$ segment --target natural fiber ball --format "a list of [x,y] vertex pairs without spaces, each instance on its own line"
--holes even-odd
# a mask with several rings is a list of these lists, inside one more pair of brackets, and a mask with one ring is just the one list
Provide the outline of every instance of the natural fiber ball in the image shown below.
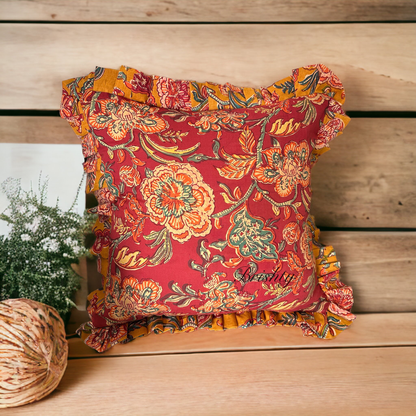
[[0,408],[19,406],[39,400],[52,392],[58,385],[63,375],[67,365],[68,349],[68,344],[65,337],[64,323],[55,309],[44,304],[26,299],[11,299],[0,302]]

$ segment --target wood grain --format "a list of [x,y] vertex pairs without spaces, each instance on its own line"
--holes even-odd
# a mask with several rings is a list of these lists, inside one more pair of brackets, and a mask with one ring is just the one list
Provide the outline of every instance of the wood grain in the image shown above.
[[354,288],[354,303],[353,312],[416,312],[416,278],[415,274],[416,260],[416,232],[333,232],[322,232],[321,241],[334,247],[341,265],[341,280]]
[[312,210],[318,225],[328,227],[416,227],[416,151],[416,119],[353,119],[346,128],[344,134],[336,138],[331,144],[331,151],[323,155],[312,171],[312,187],[313,191]]
[[416,400],[414,393],[416,380],[416,347],[395,347],[391,348],[368,348],[348,349],[242,352],[191,354],[138,357],[116,357],[70,360],[64,377],[55,392],[41,401],[19,408],[2,410],[2,416],[42,415],[46,416],[58,414],[64,416],[80,413],[88,415],[193,415],[227,415],[264,416],[280,414],[302,416],[334,415],[334,407],[337,415],[407,416],[414,415]]
[[[330,227],[416,227],[416,155],[414,151],[416,147],[416,119],[378,119],[363,118],[351,120],[343,135],[331,142],[331,151],[322,156],[312,172],[312,185],[314,192],[312,211],[319,226]],[[0,117],[0,143],[41,143],[78,144],[79,140],[65,120],[55,117]]]
[[116,68],[124,64],[141,70],[147,73],[163,75],[178,79],[194,79],[198,81],[230,82],[242,86],[266,86],[289,75],[292,69],[309,64],[321,62],[330,67],[344,83],[347,94],[346,109],[367,111],[416,111],[416,78],[416,24],[268,24],[238,25],[177,24],[173,25],[113,24],[1,24],[0,29],[0,55],[9,57],[0,62],[0,109],[55,109],[59,107],[62,80],[86,74],[94,69],[96,65]]
[[0,143],[31,143],[54,144],[80,144],[80,141],[68,124],[67,121],[59,117],[38,117],[4,116],[0,118]]
[[3,20],[52,21],[98,21],[151,22],[183,22],[187,21],[210,22],[239,22],[328,21],[393,21],[397,20],[406,21],[416,19],[416,11],[413,0],[402,0],[398,1],[386,0],[339,0],[335,2],[329,2],[325,0],[315,0],[311,2],[300,0],[283,1],[253,0],[246,2],[239,0],[229,0],[225,2],[221,0],[183,0],[179,1],[143,0],[139,2],[132,0],[126,0],[118,3],[111,0],[73,0],[69,3],[65,0],[56,0],[52,2],[41,0],[0,0],[0,15]]
[[258,351],[289,349],[309,349],[359,347],[416,346],[416,313],[395,313],[393,314],[360,314],[349,328],[333,340],[321,340],[310,337],[303,337],[300,328],[279,327],[269,328],[260,326],[244,329],[235,329],[222,332],[201,330],[190,333],[176,334],[152,334],[123,345],[116,345],[104,353],[98,353],[83,343],[80,338],[69,339],[69,357],[73,358],[145,355],[198,353],[207,352]]

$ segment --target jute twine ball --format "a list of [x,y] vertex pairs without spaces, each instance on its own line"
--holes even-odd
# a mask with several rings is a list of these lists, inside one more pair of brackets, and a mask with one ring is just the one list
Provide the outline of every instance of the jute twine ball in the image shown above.
[[67,365],[68,349],[68,344],[65,337],[64,323],[55,309],[44,304],[26,299],[11,299],[0,302],[0,408],[13,407],[30,403],[39,400],[52,392],[58,385],[63,375]]

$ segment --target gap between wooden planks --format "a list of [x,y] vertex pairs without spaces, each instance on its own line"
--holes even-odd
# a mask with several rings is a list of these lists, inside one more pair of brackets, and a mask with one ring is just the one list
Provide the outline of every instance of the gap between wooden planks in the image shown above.
[[113,68],[126,65],[150,74],[164,75],[173,78],[222,83],[229,82],[238,86],[266,87],[290,75],[295,68],[323,62],[338,75],[347,90],[345,109],[359,111],[416,111],[416,72],[416,23],[371,24],[278,24],[228,25],[180,24],[176,25],[96,24],[4,24],[0,25],[0,55],[9,57],[0,65],[0,109],[55,109],[59,106],[62,80],[86,75],[98,66]]
[[39,402],[18,408],[2,410],[2,415],[20,416],[25,415],[73,415],[79,413],[86,415],[189,415],[194,414],[200,416],[225,415],[264,416],[280,414],[302,416],[333,415],[336,408],[336,415],[414,416],[416,397],[414,393],[416,379],[416,347],[397,347],[392,348],[362,348],[323,350],[261,351],[129,357],[111,357],[104,359],[80,359],[70,360],[61,383],[52,394]]

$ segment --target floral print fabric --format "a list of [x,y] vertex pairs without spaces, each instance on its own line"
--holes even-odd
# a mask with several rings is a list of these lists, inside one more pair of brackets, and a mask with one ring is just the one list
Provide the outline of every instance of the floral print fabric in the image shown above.
[[344,91],[338,78],[322,64],[296,69],[291,76],[266,88],[256,89],[187,81],[176,81],[165,77],[149,76],[126,66],[116,70],[98,68],[87,76],[64,81],[61,112],[82,140],[88,191],[96,194],[98,219],[94,229],[96,240],[92,250],[98,257],[98,267],[103,276],[103,289],[94,291],[89,297],[90,322],[83,325],[79,332],[87,344],[100,352],[119,342],[126,342],[151,332],[188,331],[200,328],[221,329],[259,324],[300,326],[305,334],[326,338],[333,337],[351,323],[352,290],[339,281],[339,266],[332,248],[318,243],[318,232],[309,213],[311,197],[310,180],[311,169],[319,156],[328,149],[328,142],[341,132],[349,120],[340,106],[344,100]]

